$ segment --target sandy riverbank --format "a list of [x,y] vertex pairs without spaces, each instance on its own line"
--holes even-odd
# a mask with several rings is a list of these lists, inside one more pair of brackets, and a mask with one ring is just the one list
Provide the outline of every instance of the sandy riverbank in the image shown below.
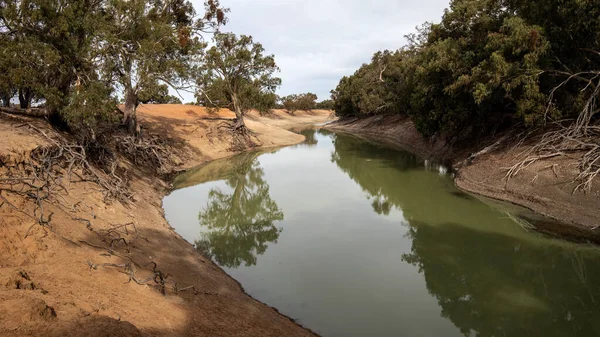
[[[312,336],[310,332],[276,311],[246,295],[240,285],[210,261],[197,254],[193,247],[174,232],[164,218],[160,200],[170,186],[156,176],[145,174],[130,163],[119,162],[130,174],[129,187],[135,194],[129,206],[116,201],[106,203],[102,192],[94,181],[62,181],[65,188],[55,192],[61,202],[45,205],[45,214],[52,214],[50,224],[44,228],[29,216],[35,210],[30,199],[17,196],[6,197],[10,204],[0,201],[0,336],[44,335],[49,336]],[[180,171],[211,160],[235,154],[230,147],[232,137],[218,127],[223,120],[233,118],[233,114],[226,109],[212,115],[199,106],[147,105],[140,108],[140,119],[148,130],[168,138],[173,146],[174,171]],[[51,145],[29,123],[52,137],[58,136],[44,121],[0,115],[0,168],[27,160],[35,147]],[[267,118],[252,113],[247,123],[259,148],[290,145],[302,142],[304,137],[283,129],[301,124],[322,123],[330,118],[329,111],[299,112],[293,117],[280,110]],[[161,284],[151,281],[141,286],[134,281],[158,277],[163,278],[165,295],[161,295]],[[119,266],[130,265],[134,272]]]
[[[539,223],[539,230],[576,239],[588,239],[600,243],[600,230],[592,230],[600,224],[600,179],[596,179],[592,191],[585,193],[580,192],[572,193],[576,185],[574,181],[578,171],[576,158],[556,157],[540,161],[528,167],[515,177],[507,181],[505,177],[507,169],[519,161],[530,146],[527,142],[516,147],[512,146],[501,147],[495,150],[477,157],[474,161],[457,169],[455,184],[463,190],[495,199],[506,201],[528,208],[536,212],[559,221],[564,224],[548,223]],[[402,116],[374,116],[358,119],[346,119],[327,125],[328,129],[360,135],[390,143],[415,153],[425,158],[446,162],[460,163],[464,161],[470,153],[474,153],[493,143],[495,139],[491,139],[466,149],[458,149],[448,146],[443,139],[425,140],[418,132],[411,121]]]

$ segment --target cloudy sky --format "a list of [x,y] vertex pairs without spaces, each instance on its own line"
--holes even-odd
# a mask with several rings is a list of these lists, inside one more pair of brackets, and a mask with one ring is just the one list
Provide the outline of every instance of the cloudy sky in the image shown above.
[[[335,87],[342,76],[351,74],[363,63],[368,62],[374,52],[384,49],[396,49],[405,44],[404,35],[414,31],[414,27],[426,21],[439,22],[444,10],[449,4],[448,0],[221,0],[222,6],[230,8],[229,22],[222,30],[241,34],[252,35],[256,41],[262,43],[268,53],[274,54],[277,63],[281,69],[280,75],[283,83],[277,94],[284,95],[311,91],[317,94],[320,100],[329,98],[329,91]],[[202,8],[203,0],[192,0],[198,11]]]

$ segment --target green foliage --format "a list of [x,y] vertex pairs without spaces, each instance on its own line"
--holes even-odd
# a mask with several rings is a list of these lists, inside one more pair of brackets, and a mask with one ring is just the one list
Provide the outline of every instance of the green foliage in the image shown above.
[[538,77],[541,72],[538,66],[539,57],[546,52],[547,44],[542,36],[541,27],[527,25],[523,20],[504,11],[498,1],[487,1],[457,0],[452,3],[451,10],[447,11],[440,24],[431,26],[427,44],[415,56],[414,64],[418,65],[413,80],[415,90],[411,96],[409,115],[413,116],[417,126],[424,134],[429,135],[442,131],[456,136],[466,130],[470,133],[485,130],[502,122],[506,115],[512,122],[521,120],[530,124],[541,121],[547,97],[539,92]]
[[265,50],[261,44],[254,42],[251,36],[237,36],[231,33],[217,33],[214,37],[214,45],[205,52],[204,59],[205,63],[200,67],[197,81],[198,89],[197,97],[200,102],[220,106],[232,106],[238,121],[238,126],[243,126],[243,116],[250,108],[256,108],[263,112],[267,111],[275,106],[275,90],[281,83],[281,79],[273,76],[275,72],[279,71],[273,55],[264,55]]
[[195,64],[199,51],[204,45],[198,35],[194,33],[194,17],[196,13],[188,1],[171,1],[166,9],[162,1],[130,0],[110,0],[105,9],[107,15],[115,19],[102,31],[102,45],[98,52],[101,62],[103,78],[110,80],[127,92],[140,96],[151,96],[168,85],[179,88],[191,77],[191,66]]
[[280,98],[281,104],[283,107],[285,109],[291,114],[298,110],[309,111],[318,107],[316,102],[318,98],[316,94],[310,93],[294,94],[290,95]]
[[95,81],[79,87],[70,94],[68,105],[61,111],[67,123],[73,128],[80,128],[95,129],[100,121],[115,121],[114,107],[118,104],[116,97],[112,97],[112,92],[111,88],[102,82]]
[[329,110],[333,110],[334,106],[334,101],[330,99],[326,100],[324,100],[316,104],[316,109]]
[[522,124],[526,126],[538,125],[547,119],[573,115],[580,111],[580,92],[586,81],[562,88],[554,94],[554,104],[547,108],[551,90],[577,70],[598,68],[600,59],[589,55],[582,56],[584,48],[600,51],[600,7],[587,1],[567,0],[558,5],[556,1],[548,0],[533,3],[525,0],[453,0],[439,24],[425,24],[414,34],[407,37],[408,45],[394,52],[377,52],[369,64],[365,64],[352,75],[342,78],[332,94],[334,109],[339,116],[355,116],[388,113],[403,114],[411,118],[422,133],[428,136],[441,133],[451,136],[475,136],[483,134],[495,127]]
[[334,101],[334,109],[338,115],[342,116],[353,115],[367,115],[381,113],[395,113],[396,106],[392,103],[395,101],[394,92],[390,90],[394,80],[386,77],[388,69],[392,64],[393,61],[398,61],[398,57],[394,54],[386,50],[386,51],[375,53],[371,63],[362,65],[352,76],[342,78],[337,88],[332,91],[332,98]]
[[85,85],[98,79],[92,64],[94,42],[99,30],[106,18],[102,1],[91,2],[84,0],[59,1],[53,0],[16,0],[10,1],[0,0],[0,43],[4,46],[0,61],[0,69],[8,69],[0,87],[32,91],[34,95],[43,100],[48,108],[53,112],[59,111],[70,103],[72,86],[76,85]]
[[222,266],[233,268],[238,267],[243,263],[247,266],[255,265],[257,261],[257,256],[263,254],[268,247],[268,243],[277,241],[282,229],[276,227],[274,223],[284,220],[284,214],[275,201],[271,199],[268,185],[264,178],[264,172],[256,158],[258,153],[244,153],[232,159],[235,163],[233,172],[228,172],[227,184],[233,192],[229,193],[217,188],[213,189],[209,192],[209,201],[199,214],[199,223],[208,230],[203,234],[202,240],[196,241],[196,246],[206,255],[212,258]]
[[0,79],[0,98],[4,105],[19,91],[23,107],[28,106],[32,99],[36,99],[48,109],[53,120],[65,122],[84,121],[89,124],[92,119],[106,117],[106,111],[115,109],[113,95],[117,90],[124,93],[126,105],[125,116],[135,121],[135,108],[139,102],[180,102],[174,97],[169,95],[167,86],[184,90],[201,58],[200,50],[204,45],[201,34],[213,32],[218,26],[226,22],[226,9],[221,8],[218,0],[206,0],[204,15],[197,15],[191,3],[185,0],[8,0],[0,0],[0,70],[3,75]]
[[288,111],[288,113],[292,114],[296,111],[299,110],[297,102],[298,102],[298,95],[294,94],[290,94],[292,95],[285,96],[280,98],[281,106]]
[[[207,4],[207,15],[197,20],[195,10],[189,1],[177,1],[115,0],[109,0],[105,9],[107,15],[114,19],[102,30],[100,47],[97,52],[103,79],[114,84],[115,88],[122,89],[125,96],[124,117],[123,121],[131,131],[139,132],[136,117],[136,109],[141,99],[150,100],[154,97],[160,100],[172,100],[164,92],[167,85],[175,89],[185,89],[193,77],[195,65],[200,61],[200,51],[206,46],[198,32],[208,24],[217,25],[224,23],[224,17],[215,0]],[[215,17],[210,13],[216,10]]]
[[[238,95],[240,98],[239,103],[243,112],[245,113],[253,108],[263,114],[267,114],[277,106],[277,96],[273,91],[267,90],[261,90],[260,84],[246,83],[241,85]],[[197,101],[198,104],[209,108],[227,108],[235,112],[235,108],[227,87],[227,83],[222,78],[216,78],[211,82],[204,86],[202,90],[196,93]]]
[[254,102],[251,107],[252,108],[257,110],[261,115],[265,115],[270,113],[272,109],[275,109],[277,105],[277,101],[278,97],[274,92],[256,92],[258,87],[258,86],[254,85],[250,86],[250,90],[255,92],[253,93],[251,92],[249,96],[256,98],[252,100],[246,100],[250,102]]
[[140,91],[139,100],[140,103],[149,104],[182,104],[182,101],[177,97],[169,94],[169,89],[168,85],[164,84],[158,84],[160,85],[150,87],[154,90],[151,91],[149,87],[148,89],[141,92]]
[[308,111],[316,108],[316,102],[318,98],[315,94],[309,92],[309,93],[300,94],[298,97],[298,106],[300,110]]

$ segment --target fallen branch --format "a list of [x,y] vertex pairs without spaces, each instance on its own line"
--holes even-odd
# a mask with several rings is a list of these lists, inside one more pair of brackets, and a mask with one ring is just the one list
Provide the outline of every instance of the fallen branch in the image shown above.
[[126,283],[133,281],[139,285],[147,285],[151,281],[158,285],[160,293],[166,296],[166,286],[165,284],[167,279],[170,275],[164,273],[157,269],[157,264],[152,261],[145,265],[144,267],[151,265],[153,265],[152,271],[153,275],[145,279],[140,279],[136,276],[136,272],[135,267],[133,263],[117,264],[109,263],[95,264],[89,260],[87,263],[90,269],[98,270],[96,269],[100,266],[105,267],[110,267],[123,268],[123,272],[130,277]]
[[0,107],[0,112],[8,113],[8,114],[24,116],[31,117],[48,117],[48,113],[47,109],[43,108],[30,108],[22,109],[24,108],[6,107]]
[[[83,146],[69,142],[59,135],[51,137],[44,131],[31,124],[26,125],[41,135],[51,145],[38,147],[31,152],[29,158],[18,162],[11,162],[3,160],[0,166],[3,175],[0,179],[0,199],[3,207],[7,206],[35,221],[35,224],[51,229],[52,211],[52,206],[65,213],[74,220],[85,223],[87,228],[92,230],[91,220],[73,216],[75,205],[67,205],[68,203],[63,195],[68,195],[68,188],[64,185],[76,182],[75,177],[82,181],[92,181],[100,186],[106,202],[115,199],[125,203],[129,202],[132,196],[122,179],[115,175],[114,170],[109,174],[103,172],[88,162],[88,154]],[[24,206],[18,207],[12,203],[15,198],[21,198],[33,204],[33,211]],[[29,236],[34,226],[30,226],[24,234],[25,238]]]

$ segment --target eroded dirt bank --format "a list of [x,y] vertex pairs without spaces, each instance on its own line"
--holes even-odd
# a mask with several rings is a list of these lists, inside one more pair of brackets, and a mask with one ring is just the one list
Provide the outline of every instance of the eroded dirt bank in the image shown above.
[[[39,226],[32,197],[1,193],[0,208],[0,336],[312,336],[311,332],[245,294],[239,284],[211,262],[197,254],[193,247],[172,230],[163,215],[161,200],[169,185],[153,175],[145,174],[129,162],[119,162],[118,166],[128,170],[130,190],[135,193],[129,205],[117,201],[105,202],[106,196],[96,182],[79,179],[60,179],[62,185],[54,191],[56,203],[44,203],[46,226]],[[172,140],[174,170],[182,170],[210,160],[232,155],[231,137],[220,129],[220,123],[234,116],[228,110],[209,115],[204,109],[190,106],[144,106],[140,112],[140,117],[146,127]],[[37,146],[50,146],[56,134],[44,121],[0,115],[0,167],[17,167],[28,158]],[[322,123],[331,116],[329,112],[298,113],[294,118],[278,110],[270,117],[251,116],[247,123],[259,147],[283,146],[302,142],[304,138],[280,127],[308,123]],[[49,138],[43,137],[39,131],[45,132]]]
[[600,223],[600,179],[596,179],[592,190],[586,193],[573,191],[577,184],[574,180],[578,173],[577,157],[554,157],[534,163],[509,180],[505,178],[508,168],[524,159],[523,155],[531,145],[526,142],[517,146],[511,143],[480,155],[471,161],[465,161],[471,153],[475,153],[494,143],[498,139],[492,138],[468,148],[452,148],[442,139],[426,140],[419,134],[411,121],[402,116],[373,116],[359,119],[349,119],[337,121],[326,126],[328,129],[350,133],[384,141],[406,149],[428,159],[459,164],[456,174],[455,182],[458,187],[469,192],[500,200],[506,201],[523,206],[548,217],[559,220],[562,224],[552,222],[536,224],[539,230],[576,239],[585,239],[600,242],[600,230],[594,230]]
[[385,142],[400,147],[417,154],[425,158],[436,158],[440,161],[451,160],[455,155],[453,149],[449,147],[443,139],[428,140],[424,139],[416,129],[411,121],[405,117],[396,115],[378,115],[364,118],[348,118],[340,120],[328,124],[324,127],[331,130],[345,132]]

